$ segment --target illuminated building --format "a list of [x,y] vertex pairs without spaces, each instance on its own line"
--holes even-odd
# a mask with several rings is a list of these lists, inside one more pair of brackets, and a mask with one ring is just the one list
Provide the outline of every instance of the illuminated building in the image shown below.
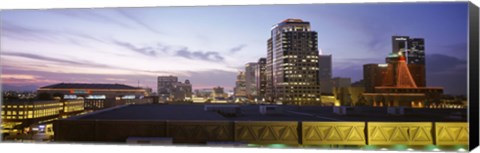
[[171,93],[172,93],[174,89],[173,84],[178,82],[178,78],[174,76],[159,76],[157,82],[157,92],[161,101],[173,101]]
[[191,85],[189,80],[185,80],[185,82],[184,83],[180,82],[173,83],[173,89],[174,89],[172,94],[173,96],[173,100],[176,101],[191,101],[192,99],[192,85]]
[[411,38],[407,36],[392,36],[392,53],[395,54],[402,53],[405,58],[408,67],[414,80],[419,87],[425,87],[426,85],[426,80],[425,57],[425,43],[423,38]]
[[247,63],[245,66],[245,74],[244,72],[245,77],[246,95],[249,101],[252,101],[257,97],[258,93],[256,86],[256,70],[258,66],[258,63]]
[[332,55],[319,55],[319,61],[318,59],[319,67],[319,75],[320,87],[321,93],[331,94],[333,89],[332,78]]
[[374,92],[375,87],[378,86],[383,86],[383,81],[387,74],[387,72],[388,64],[365,64],[363,67],[363,78],[364,76],[363,82],[365,87],[365,91],[369,93]]
[[258,61],[257,66],[255,72],[256,88],[258,95],[258,100],[264,101],[266,90],[266,82],[267,84],[266,76],[267,78],[266,71],[266,58],[260,58]]
[[212,96],[213,98],[212,103],[226,103],[227,101],[228,94],[226,93],[225,92],[223,87],[217,86],[219,87],[214,87],[213,90]]
[[309,22],[303,21],[300,19],[287,19],[272,27],[271,33],[271,37],[268,41],[267,62],[267,92],[266,90],[267,101],[280,104],[294,104],[298,105],[309,104],[318,104],[320,100],[319,64],[319,53],[317,45],[317,32],[311,30]]
[[[381,85],[374,85],[373,91],[367,91],[363,95],[368,105],[379,107],[390,106],[394,106],[417,107],[421,108],[430,106],[440,102],[440,98],[443,93],[443,88],[437,87],[419,87],[414,80],[406,61],[405,56],[401,53],[396,54],[392,53],[386,59],[387,63],[388,64],[376,67],[373,65],[364,66],[364,71],[368,73],[374,73],[374,75],[370,74],[364,74],[364,76],[368,76],[368,78],[364,78],[367,82],[372,80],[373,77],[379,81]],[[372,84],[366,85],[367,89],[371,88]],[[368,70],[365,70],[366,66]],[[379,83],[378,81],[373,83]]]
[[84,112],[84,100],[82,99],[60,100],[10,100],[2,101],[2,109],[1,113],[2,127],[2,133],[8,135],[12,134],[14,137],[18,133],[22,133],[30,131],[39,132],[52,131],[51,126],[52,121],[63,118],[65,118],[79,114]]
[[239,74],[237,76],[236,85],[234,89],[234,92],[235,102],[241,102],[246,101],[247,95],[247,89],[245,77],[245,73],[243,72],[239,72]]
[[68,99],[74,99],[83,98],[85,101],[85,110],[97,110],[111,107],[126,104],[152,103],[152,99],[147,99],[143,98],[147,95],[146,89],[119,84],[97,84],[75,83],[60,83],[43,87],[42,87],[37,90],[37,97],[41,99],[49,99],[53,98]]
[[160,76],[158,77],[157,92],[159,97],[161,101],[166,102],[171,102],[175,101],[179,102],[184,101],[191,101],[192,97],[192,85],[191,85],[189,80],[185,80],[184,84],[183,82],[178,82],[178,77],[174,76]]

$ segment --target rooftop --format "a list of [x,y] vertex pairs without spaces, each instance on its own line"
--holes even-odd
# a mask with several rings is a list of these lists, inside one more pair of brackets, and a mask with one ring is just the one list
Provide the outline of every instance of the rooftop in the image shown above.
[[96,84],[78,83],[60,83],[56,84],[42,87],[40,89],[52,88],[55,89],[142,89],[140,88],[134,87],[126,85],[120,84]]
[[[333,107],[315,106],[291,106],[285,105],[277,106],[282,110],[277,113],[267,114],[260,114],[259,105],[238,105],[241,111],[240,115],[236,115],[221,113],[214,111],[204,111],[205,104],[145,104],[143,105],[129,105],[112,109],[100,111],[76,117],[69,119],[88,120],[207,120],[240,121],[384,121],[393,122],[397,121],[402,122],[433,122],[438,121],[447,122],[452,121],[459,122],[463,122],[467,121],[466,116],[466,109],[406,109],[404,115],[391,115],[387,114],[387,108],[371,107],[356,107],[349,110],[347,115],[341,115],[333,113]],[[234,105],[232,104],[224,104],[227,105]]]

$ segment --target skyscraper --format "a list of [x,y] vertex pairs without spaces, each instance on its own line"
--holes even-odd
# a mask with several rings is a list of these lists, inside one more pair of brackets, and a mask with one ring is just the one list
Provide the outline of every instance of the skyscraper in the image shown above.
[[271,37],[268,41],[267,62],[267,98],[270,102],[288,104],[296,104],[298,105],[320,103],[320,94],[319,69],[317,39],[317,32],[311,30],[310,23],[299,19],[287,19],[273,26],[271,32]]
[[332,55],[319,55],[318,61],[319,63],[319,73],[320,89],[322,94],[331,94],[333,89],[332,80]]
[[266,88],[266,58],[260,58],[258,61],[257,66],[255,72],[256,85],[257,95],[258,99],[263,100],[261,99],[265,98]]
[[424,39],[422,38],[411,38],[408,36],[392,36],[392,53],[395,54],[401,53],[405,58],[405,61],[408,67],[417,86],[421,87],[425,87],[426,85],[426,80],[425,57],[425,46]]
[[178,81],[178,77],[174,76],[159,76],[158,79],[157,93],[158,93],[160,100],[165,102],[166,101],[172,102],[173,101],[188,101],[192,99],[192,85],[191,85],[189,80],[185,80],[185,83],[179,82]]
[[408,44],[409,36],[392,36],[392,53],[397,53],[401,51],[403,51],[408,48]]
[[245,76],[244,72],[239,72],[238,76],[237,74],[236,86],[234,88],[234,94],[236,101],[238,100],[243,101],[247,96],[247,90],[246,85]]
[[157,92],[159,96],[160,100],[165,101],[171,101],[173,97],[171,97],[171,93],[173,93],[174,89],[174,84],[178,82],[178,78],[175,76],[159,76],[157,82]]
[[252,100],[257,96],[256,81],[256,77],[255,79],[256,74],[256,70],[258,66],[258,63],[254,62],[250,63],[247,63],[245,66],[245,81],[247,98],[251,100]]

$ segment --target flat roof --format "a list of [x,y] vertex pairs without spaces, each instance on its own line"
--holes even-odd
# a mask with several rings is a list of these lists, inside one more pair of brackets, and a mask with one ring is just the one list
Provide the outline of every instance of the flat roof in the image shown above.
[[[131,105],[99,111],[68,119],[75,120],[136,120],[140,121],[149,120],[188,120],[192,121],[197,120],[202,121],[206,120],[227,121],[376,121],[393,122],[397,121],[408,122],[434,122],[438,121],[447,122],[452,121],[459,122],[463,122],[467,121],[467,114],[466,109],[405,109],[405,115],[388,115],[386,107],[363,107],[349,108],[346,115],[341,115],[333,113],[333,107],[319,106],[299,106],[279,105],[280,109],[279,113],[267,114],[260,114],[259,105],[240,105],[241,115],[223,115],[215,111],[204,111],[204,104],[142,104],[140,105]],[[225,109],[233,109],[231,107]]]
[[80,83],[57,83],[59,84],[55,84],[47,86],[42,87],[39,89],[142,89],[140,88],[134,87],[122,84],[98,84]]

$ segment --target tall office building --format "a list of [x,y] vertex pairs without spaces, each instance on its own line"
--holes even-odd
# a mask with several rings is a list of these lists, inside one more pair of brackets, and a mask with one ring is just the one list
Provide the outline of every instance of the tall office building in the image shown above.
[[254,62],[250,63],[247,63],[245,66],[245,79],[246,93],[247,97],[249,100],[253,100],[257,96],[258,92],[256,88],[256,80],[255,76],[256,70],[258,66],[258,63]]
[[266,68],[266,84],[265,101],[267,102],[274,103],[274,92],[273,73],[273,49],[272,38],[269,38],[267,41],[267,49]]
[[392,36],[392,53],[398,53],[398,52],[406,50],[408,47],[409,36]]
[[245,73],[243,72],[239,72],[238,76],[237,74],[236,86],[234,88],[234,95],[236,99],[240,99],[242,100],[247,97],[247,90],[246,86]]
[[304,105],[302,104],[314,104],[320,102],[320,94],[319,69],[317,39],[317,32],[311,30],[310,23],[299,19],[287,19],[274,26],[271,31],[271,37],[268,41],[267,64],[267,100],[276,103]]
[[161,101],[171,101],[172,99],[171,94],[174,90],[173,85],[174,83],[178,82],[178,78],[175,76],[159,76],[157,82],[157,92]]
[[158,80],[157,92],[161,101],[170,101],[168,102],[175,101],[186,101],[191,100],[192,96],[192,85],[191,85],[189,80],[185,80],[185,83],[179,82],[178,81],[178,77],[174,76],[160,76],[159,75]]
[[387,70],[388,64],[366,64],[364,65],[363,66],[363,83],[365,88],[365,92],[370,93],[374,92],[375,87],[378,86],[383,86],[383,80],[384,80],[387,73]]
[[332,55],[319,55],[318,61],[319,65],[319,73],[320,89],[322,94],[332,94],[333,89],[332,78]]
[[425,56],[425,43],[423,38],[411,38],[407,36],[392,36],[392,54],[401,54],[405,57],[405,61],[408,67],[417,86],[422,87],[426,87],[426,79]]
[[266,69],[266,58],[260,58],[258,61],[257,66],[255,72],[256,85],[257,95],[258,99],[262,101],[265,96],[266,90]]

